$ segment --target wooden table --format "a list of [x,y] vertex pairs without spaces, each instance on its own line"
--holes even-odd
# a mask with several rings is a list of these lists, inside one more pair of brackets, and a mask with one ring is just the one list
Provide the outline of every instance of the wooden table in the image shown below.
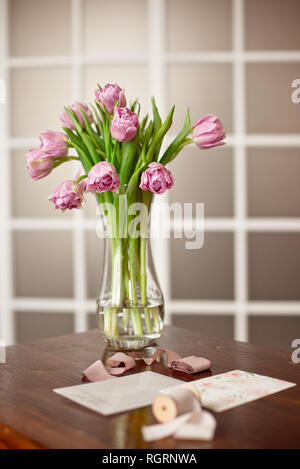
[[[159,344],[161,347],[173,349],[182,356],[197,355],[208,357],[212,362],[212,375],[235,369],[240,369],[296,382],[297,386],[273,395],[216,415],[218,423],[216,434],[213,442],[197,442],[175,441],[172,437],[149,444],[144,442],[141,435],[141,425],[153,423],[150,407],[111,417],[105,417],[78,405],[54,393],[52,388],[79,384],[82,370],[105,353],[105,345],[98,330],[82,333],[35,341],[7,347],[7,364],[0,364],[0,448],[12,447],[17,448],[300,448],[300,364],[292,363],[290,354],[268,348],[218,338],[206,337],[196,333],[171,326],[166,326]],[[191,376],[168,370],[164,364],[158,362],[151,366],[153,371],[166,374],[187,381],[209,376],[210,372]],[[139,361],[135,369],[127,373],[143,371],[146,366]]]

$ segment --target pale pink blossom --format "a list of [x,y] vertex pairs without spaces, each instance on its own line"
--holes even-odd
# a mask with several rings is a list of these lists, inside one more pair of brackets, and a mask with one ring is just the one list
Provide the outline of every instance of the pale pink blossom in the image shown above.
[[[70,106],[70,109],[73,110],[81,124],[84,128],[84,121],[80,111],[84,112],[85,115],[88,121],[91,123],[93,122],[93,116],[92,112],[86,104],[75,102],[74,104]],[[60,119],[64,127],[74,130],[74,125],[71,119],[67,113],[65,109],[61,114]]]
[[59,157],[67,155],[68,148],[68,144],[66,141],[67,136],[63,133],[49,130],[48,131],[42,132],[39,137],[41,142],[41,150],[47,153],[52,156]]
[[226,136],[222,125],[218,117],[213,114],[210,114],[203,117],[194,124],[193,137],[194,141],[200,148],[205,149],[211,148],[217,146],[224,144],[223,140]]
[[76,208],[77,209],[82,207],[83,197],[83,190],[80,184],[73,180],[66,180],[59,184],[50,196],[49,195],[49,200],[53,202],[56,209],[60,209],[63,211]]
[[134,112],[130,111],[128,108],[122,107],[116,107],[115,112],[111,125],[111,136],[120,142],[127,142],[133,139],[136,135],[139,124],[138,115]]
[[88,175],[87,186],[87,191],[91,192],[95,191],[98,193],[109,191],[116,192],[117,194],[120,184],[120,179],[119,175],[116,171],[115,167],[110,163],[106,161],[101,161],[92,167]]
[[39,148],[37,148],[29,151],[26,156],[27,160],[26,165],[30,176],[33,180],[37,180],[46,176],[51,172],[54,166],[54,162],[52,156],[46,153]]
[[147,169],[142,173],[140,186],[139,187],[143,190],[149,190],[154,193],[161,194],[165,192],[166,190],[171,188],[175,183],[174,179],[171,172],[163,165],[157,162],[153,162],[149,164]]
[[122,107],[126,107],[126,98],[122,90],[118,85],[110,84],[106,84],[104,88],[95,90],[95,95],[98,102],[102,110],[105,111],[105,109],[111,114],[113,114],[114,109],[117,102],[118,102],[118,106]]

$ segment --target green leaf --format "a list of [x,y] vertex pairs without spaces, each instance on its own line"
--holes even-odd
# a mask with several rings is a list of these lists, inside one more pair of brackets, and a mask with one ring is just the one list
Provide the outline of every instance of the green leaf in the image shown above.
[[95,123],[98,131],[100,135],[103,135],[103,128],[102,123],[99,117],[99,113],[97,111],[96,107],[92,104],[90,104],[91,108],[93,109],[94,115],[94,116],[96,119]]
[[[133,162],[132,167],[133,168],[137,168],[137,169],[142,165],[146,165],[146,153],[150,139],[151,139],[153,128],[153,123],[154,122],[150,121],[145,133],[142,147],[139,146],[136,153],[136,161]],[[134,173],[135,169],[133,169]]]
[[79,146],[82,150],[83,151],[88,151],[83,143],[81,138],[79,137],[68,128],[63,127],[64,132],[66,133],[70,140],[73,145],[73,142],[75,142],[77,146]]
[[70,140],[72,146],[74,147],[78,154],[80,158],[82,164],[86,172],[88,172],[91,168],[93,166],[93,162],[90,158],[89,153],[87,149],[80,138],[69,129],[67,128],[63,128],[63,129],[68,136]]
[[101,108],[97,100],[95,100],[95,103],[100,115],[101,115],[102,123],[102,124],[106,124],[107,119],[107,115],[106,114]]
[[71,110],[67,108],[65,108],[73,123],[75,127],[76,131],[81,138],[88,151],[90,158],[93,162],[95,164],[102,160],[101,159],[94,146],[90,138],[85,132],[80,122],[75,113]]
[[75,143],[73,143],[73,145],[77,152],[81,160],[82,165],[86,172],[87,174],[93,166],[93,162],[92,164],[89,158],[83,150]]
[[143,163],[139,166],[138,166],[130,178],[128,184],[129,186],[134,185],[135,185],[138,183],[139,177],[141,173],[145,168],[146,170],[147,164],[145,163]]
[[81,135],[84,142],[89,152],[94,163],[95,164],[96,164],[102,160],[103,160],[103,157],[99,155],[92,141],[88,135],[83,131]]
[[[95,146],[96,147],[104,154],[105,147],[104,142],[93,129],[84,112],[80,109],[80,112],[83,118],[85,126],[85,128],[92,141]],[[104,159],[103,156],[101,157],[102,161]]]
[[138,104],[138,98],[136,98],[132,104],[130,106],[130,110],[133,112],[135,112],[136,105]]
[[[152,106],[153,117],[154,127],[154,134],[156,134],[158,132],[162,125],[162,120],[159,113],[158,109],[156,105],[155,98],[153,97],[151,98]],[[161,144],[158,144],[154,152],[153,159],[153,161],[157,161],[161,146],[162,142],[162,139],[160,143]]]
[[154,124],[152,120],[151,120],[145,132],[144,140],[141,152],[143,162],[146,163],[146,157],[145,157],[148,145],[152,135],[154,127]]
[[117,157],[118,167],[120,167],[121,161],[121,149],[120,144],[121,143],[117,142]]
[[151,163],[152,160],[153,162],[153,157],[155,153],[157,146],[161,146],[163,139],[165,135],[168,131],[172,124],[172,122],[175,106],[173,106],[170,111],[166,119],[158,131],[154,136],[152,140],[151,144],[147,152],[146,158],[147,164]]
[[[179,146],[176,150],[171,156],[169,160],[165,165],[173,161],[175,158],[181,151],[185,146],[191,143],[193,143],[193,139],[185,139]],[[162,162],[161,164],[163,164]]]
[[191,126],[190,113],[189,108],[187,108],[185,122],[183,128],[166,150],[159,162],[164,165],[168,164],[171,161],[175,158],[184,145],[186,137],[190,134],[191,130]]
[[111,157],[111,163],[115,166],[117,173],[119,170],[119,165],[117,151],[118,146],[119,142],[114,140],[113,145]]
[[102,119],[103,137],[105,145],[105,150],[106,156],[108,161],[110,161],[110,153],[111,147],[110,142],[111,144],[110,133],[110,118],[101,108],[98,102],[95,99],[96,106],[100,114]]
[[140,128],[141,132],[144,132],[144,130],[148,120],[148,113],[143,119],[140,125]]
[[65,109],[68,115],[72,121],[76,131],[79,134],[83,129],[83,128],[77,116],[73,110],[67,107],[65,107]]
[[138,144],[138,136],[136,135],[134,139],[128,142],[123,142],[121,145],[121,155],[120,174],[120,178],[121,184],[127,184],[127,183],[129,179],[133,161],[137,150]]

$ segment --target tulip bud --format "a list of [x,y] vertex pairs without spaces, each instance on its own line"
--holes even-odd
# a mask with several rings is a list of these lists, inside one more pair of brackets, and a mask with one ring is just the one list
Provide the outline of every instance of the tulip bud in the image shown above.
[[143,190],[149,190],[154,193],[161,194],[165,192],[166,190],[171,188],[175,183],[174,179],[171,172],[163,165],[157,162],[153,162],[149,164],[147,169],[142,173],[140,186],[139,187]]
[[133,139],[136,135],[139,124],[138,115],[134,112],[131,111],[127,108],[118,107],[115,109],[115,113],[111,123],[111,136],[120,142],[127,142]]
[[205,116],[198,121],[194,124],[193,137],[194,141],[199,147],[203,149],[210,148],[224,144],[225,142],[222,141],[226,136],[222,125],[219,119],[214,114],[210,114]]
[[120,179],[119,175],[116,171],[115,167],[110,163],[106,161],[101,161],[92,167],[88,175],[87,184],[87,191],[91,192],[95,191],[98,193],[109,191],[116,192],[117,194],[120,184]]
[[66,156],[68,149],[68,145],[66,141],[67,136],[61,132],[49,131],[45,131],[40,134],[41,150],[47,153],[52,156],[59,157]]
[[26,165],[30,176],[33,180],[37,180],[46,176],[51,172],[54,166],[54,162],[52,156],[46,153],[39,148],[37,148],[29,151],[26,156],[27,157],[27,161]]
[[105,109],[110,113],[108,114],[113,114],[115,106],[117,102],[119,107],[126,107],[126,98],[121,88],[118,85],[108,84],[102,89],[95,90],[95,95],[98,102],[102,110],[105,111]]

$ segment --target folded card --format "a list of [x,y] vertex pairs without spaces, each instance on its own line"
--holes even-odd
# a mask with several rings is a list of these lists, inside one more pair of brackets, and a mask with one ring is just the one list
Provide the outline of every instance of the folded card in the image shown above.
[[[200,393],[202,405],[217,412],[221,412],[229,409],[264,397],[294,386],[297,384],[240,370],[235,370],[224,373],[193,381],[193,385],[195,385]],[[168,394],[169,390],[165,388],[162,392]]]
[[157,373],[150,371],[146,371],[140,373],[109,380],[54,389],[53,391],[79,404],[104,415],[109,415],[117,413],[124,412],[151,405],[156,395],[161,389],[169,387],[178,386],[182,381]]

